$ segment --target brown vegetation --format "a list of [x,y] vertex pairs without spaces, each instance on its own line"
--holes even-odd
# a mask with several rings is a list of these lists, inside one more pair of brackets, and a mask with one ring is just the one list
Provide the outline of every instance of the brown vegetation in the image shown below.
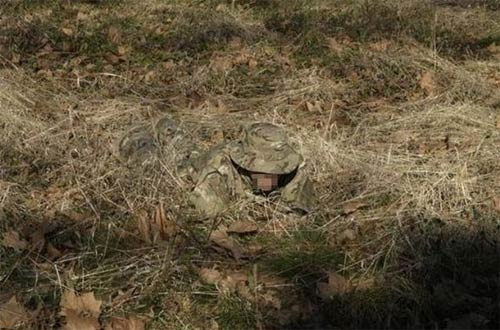
[[[498,219],[500,215],[500,116],[499,73],[500,13],[494,1],[279,1],[273,0],[201,1],[14,1],[0,8],[0,326],[42,329],[75,325],[111,329],[248,328],[496,328],[498,324]],[[165,144],[142,163],[125,162],[117,155],[117,143],[129,129],[152,124],[167,113],[174,117],[202,150],[238,135],[240,123],[256,120],[270,121],[286,127],[296,147],[306,156],[320,202],[317,211],[302,217],[270,201],[239,201],[224,215],[214,220],[201,218],[190,207],[186,196],[192,185],[177,174],[175,149]]]

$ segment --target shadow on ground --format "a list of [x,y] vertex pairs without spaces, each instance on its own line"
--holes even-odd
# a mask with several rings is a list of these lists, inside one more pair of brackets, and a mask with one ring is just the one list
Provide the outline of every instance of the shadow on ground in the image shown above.
[[388,272],[385,279],[385,285],[377,289],[357,291],[325,301],[317,297],[313,285],[304,289],[304,297],[313,308],[312,317],[304,321],[284,325],[284,329],[475,329],[498,329],[500,325],[499,321],[500,298],[499,285],[500,263],[497,228],[465,229],[449,228],[437,220],[425,221],[402,234],[396,258],[397,266],[391,268],[399,271],[392,273]]

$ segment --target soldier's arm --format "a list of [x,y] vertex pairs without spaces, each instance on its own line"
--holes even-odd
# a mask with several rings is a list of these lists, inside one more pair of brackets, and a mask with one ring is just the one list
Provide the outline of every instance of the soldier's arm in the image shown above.
[[305,169],[306,168],[302,167],[297,170],[297,173],[293,179],[283,188],[281,193],[283,201],[289,205],[292,209],[296,209],[301,211],[307,213],[311,212],[314,207],[315,203],[315,194],[314,189],[312,183],[308,177]]
[[234,194],[237,183],[235,170],[227,154],[226,145],[220,145],[215,147],[200,158],[198,174],[196,178],[196,185],[191,196],[191,201],[198,210],[208,216],[214,216],[225,210],[230,206],[232,198]]

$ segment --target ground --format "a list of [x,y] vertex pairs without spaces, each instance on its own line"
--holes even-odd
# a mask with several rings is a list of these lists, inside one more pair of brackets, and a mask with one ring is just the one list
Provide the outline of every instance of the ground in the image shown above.
[[[499,317],[500,115],[500,6],[496,0],[341,0],[337,1],[221,0],[121,0],[9,0],[0,6],[0,327],[44,329],[199,329],[492,328],[499,328]],[[296,214],[271,201],[236,201],[232,208],[214,220],[202,217],[189,204],[188,195],[193,184],[179,175],[176,163],[178,150],[165,143],[146,160],[131,161],[119,156],[117,144],[129,130],[150,125],[168,114],[191,135],[188,140],[202,150],[237,137],[242,124],[260,119],[285,127],[296,149],[306,157],[318,200],[316,209],[308,215]]]

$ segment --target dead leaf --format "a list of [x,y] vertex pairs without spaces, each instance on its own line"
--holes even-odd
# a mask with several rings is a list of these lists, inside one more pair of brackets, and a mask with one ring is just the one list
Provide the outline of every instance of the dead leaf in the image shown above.
[[219,99],[217,102],[216,112],[220,114],[223,114],[228,112],[228,108],[227,107],[223,101]]
[[233,222],[226,231],[229,233],[233,233],[244,234],[253,233],[257,232],[258,228],[256,224],[250,221],[246,221],[242,221]]
[[0,306],[0,329],[11,329],[27,321],[28,319],[28,315],[25,309],[17,300],[16,296],[12,296],[7,302]]
[[228,43],[231,48],[234,49],[240,48],[242,45],[242,39],[239,37],[233,37]]
[[226,280],[227,279],[236,284],[240,282],[246,282],[248,279],[248,275],[246,272],[237,270],[238,271],[233,271],[227,274]]
[[500,45],[496,45],[496,43],[494,43],[490,44],[487,48],[487,50],[493,54],[500,54]]
[[153,226],[151,226],[153,233],[153,242],[155,242],[158,236],[162,239],[165,240],[171,239],[177,232],[177,227],[174,221],[171,220],[167,215],[164,208],[163,203],[160,203],[157,207],[154,214],[153,219]]
[[54,269],[54,264],[50,262],[44,262],[42,263],[36,263],[36,267],[40,270],[48,273],[52,272]]
[[13,52],[11,59],[12,63],[15,64],[19,64],[21,59],[21,58],[20,54],[14,53]]
[[305,107],[307,111],[312,112],[314,110],[314,106],[311,102],[307,101],[305,103]]
[[119,57],[111,53],[107,53],[103,55],[105,56],[104,57],[108,63],[115,64],[119,63],[120,59]]
[[367,290],[375,288],[377,284],[377,279],[374,277],[362,277],[352,281],[352,285],[355,290]]
[[133,316],[129,316],[131,317],[111,317],[105,328],[105,330],[144,330],[145,326],[144,321],[143,321],[137,317]]
[[420,81],[420,87],[426,92],[428,96],[432,97],[436,95],[437,95],[438,89],[439,87],[436,81],[436,78],[434,74],[430,72],[426,72],[421,76]]
[[242,65],[247,64],[247,66],[251,55],[250,54],[247,50],[244,50],[240,52],[239,53],[235,58],[233,58],[232,64],[235,65]]
[[248,279],[248,275],[245,273],[241,271],[235,271],[230,273],[226,276],[226,277],[218,282],[218,287],[220,292],[226,294],[235,292],[241,286],[246,286],[247,284]]
[[269,273],[259,274],[258,280],[259,284],[261,284],[265,289],[277,287],[283,287],[287,285],[287,280],[284,278],[274,274]]
[[360,201],[349,201],[351,202],[344,203],[342,206],[343,211],[344,215],[348,215],[353,213],[359,209],[364,207],[367,206],[368,206],[368,204]]
[[324,299],[330,299],[334,296],[344,294],[351,291],[352,288],[348,280],[344,277],[334,272],[330,272],[328,276],[328,282],[326,283],[322,282],[318,282],[317,285],[319,296]]
[[25,240],[20,238],[19,233],[15,231],[11,230],[11,231],[6,232],[3,237],[2,244],[4,247],[8,247],[12,248],[18,252],[22,250],[25,250],[28,246],[28,242]]
[[258,62],[256,60],[252,59],[251,58],[248,62],[248,66],[250,70],[253,70],[258,66]]
[[41,225],[30,233],[29,238],[29,242],[33,250],[38,250],[40,251],[45,245],[45,236],[47,228],[42,225]]
[[340,234],[339,234],[337,238],[339,242],[352,241],[356,239],[356,235],[355,231],[350,229],[346,229]]
[[175,66],[175,64],[173,60],[168,60],[170,61],[163,62],[162,65],[165,70],[170,70],[174,68]]
[[369,44],[369,48],[375,51],[382,52],[386,52],[390,45],[390,41],[386,40],[380,40],[382,41],[374,42],[373,42]]
[[111,26],[110,28],[109,26],[107,33],[107,37],[110,42],[117,43],[121,40],[121,33],[119,29],[113,26]]
[[141,236],[147,243],[151,243],[151,232],[150,223],[148,219],[148,214],[144,210],[140,210],[136,215],[136,220],[138,229]]
[[74,35],[74,31],[72,29],[63,27],[61,30],[62,30],[63,34],[65,34],[65,35],[70,37]]
[[112,67],[114,66],[110,64],[106,64],[103,68],[103,71],[106,72],[113,72],[114,67]]
[[27,22],[32,22],[33,18],[33,15],[29,14],[27,14],[24,16],[24,20]]
[[37,64],[37,68],[41,70],[49,71],[52,63],[53,62],[49,60],[44,58],[37,58],[36,62]]
[[224,133],[223,131],[219,129],[214,129],[207,137],[207,141],[209,145],[215,145],[221,143],[223,140],[224,142]]
[[221,4],[217,5],[217,6],[215,10],[218,12],[223,12],[227,9],[226,8],[225,4]]
[[341,53],[343,49],[343,48],[342,44],[338,42],[335,38],[328,38],[328,47],[333,51],[337,53]]
[[128,51],[128,49],[124,46],[120,46],[117,48],[117,52],[120,56],[124,56]]
[[90,219],[94,216],[89,212],[78,212],[74,210],[67,210],[60,213],[60,214],[68,218],[68,220],[70,220],[76,222],[82,222],[86,220]]
[[494,210],[495,210],[500,213],[500,196],[497,196],[493,198],[493,206]]
[[63,329],[72,330],[98,330],[100,327],[98,319],[100,315],[102,302],[96,299],[93,292],[89,292],[78,295],[73,291],[69,290],[65,291],[61,299],[60,306],[61,310],[60,315],[65,316],[65,324]]
[[61,251],[60,251],[56,248],[50,243],[48,243],[47,246],[47,253],[50,260],[54,260],[59,258],[63,255]]
[[220,72],[224,72],[229,71],[232,67],[233,65],[232,60],[226,57],[218,56],[211,60],[210,65],[210,67]]
[[210,330],[219,330],[220,328],[216,320],[212,319],[213,320],[210,320],[208,328]]
[[264,249],[263,246],[257,243],[250,243],[245,249],[246,254],[250,257],[255,257],[259,255],[263,252]]
[[73,47],[73,44],[69,42],[65,41],[63,41],[62,46],[62,48],[64,52],[68,52],[72,51]]
[[78,21],[79,20],[84,20],[88,18],[88,15],[82,12],[78,12],[76,17]]
[[209,240],[218,246],[227,250],[231,252],[232,256],[237,260],[241,258],[243,254],[243,250],[239,244],[236,241],[229,237],[225,229],[219,229],[212,232],[209,237]]
[[312,102],[306,101],[304,104],[305,108],[308,112],[315,113],[321,113],[322,111],[322,107],[320,103],[318,102],[310,103]]
[[144,81],[147,83],[151,82],[155,77],[156,75],[155,71],[150,71],[144,75]]
[[500,113],[497,117],[496,127],[500,129]]
[[263,301],[264,306],[269,306],[274,308],[277,310],[281,310],[282,304],[281,299],[279,299],[279,298],[275,292],[271,291],[267,291],[267,292],[263,294],[261,298]]
[[246,282],[238,282],[236,286],[236,291],[238,295],[239,296],[244,299],[250,301],[254,300],[255,299],[255,295],[254,291],[250,289]]
[[207,284],[215,284],[219,281],[220,281],[222,277],[219,271],[215,269],[207,268],[203,268],[200,270],[200,274],[201,280]]

